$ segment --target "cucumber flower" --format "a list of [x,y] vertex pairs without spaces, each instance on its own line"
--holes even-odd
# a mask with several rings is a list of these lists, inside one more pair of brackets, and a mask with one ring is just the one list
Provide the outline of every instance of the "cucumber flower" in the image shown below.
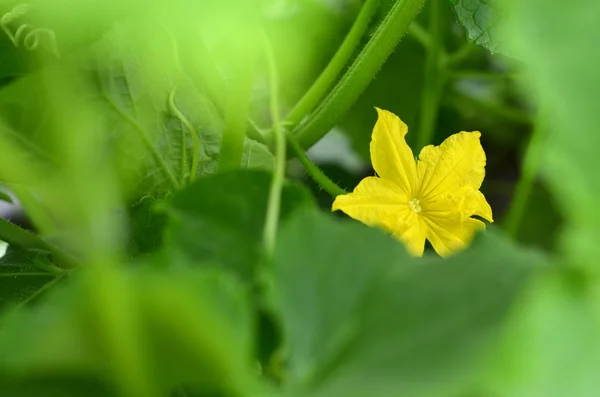
[[491,207],[479,190],[485,175],[486,156],[480,142],[480,132],[460,132],[449,137],[439,146],[430,145],[423,148],[417,160],[405,140],[408,129],[407,125],[391,112],[377,108],[378,118],[372,134],[370,149],[372,163],[377,176],[364,178],[351,193],[338,196],[333,203],[332,210],[341,210],[351,217],[368,225],[381,227],[403,242],[410,253],[422,257],[426,238],[440,256],[446,256],[465,247],[477,231],[485,228],[485,223],[471,216],[477,216],[493,223]]

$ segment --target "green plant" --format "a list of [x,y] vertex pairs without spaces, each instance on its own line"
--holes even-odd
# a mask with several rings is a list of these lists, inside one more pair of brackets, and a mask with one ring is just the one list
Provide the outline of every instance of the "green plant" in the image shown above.
[[[596,368],[600,366],[596,265],[600,224],[596,203],[599,193],[595,98],[600,94],[599,57],[592,50],[600,37],[595,21],[600,5],[591,0],[566,5],[554,0],[485,1],[405,0],[285,0],[154,1],[124,0],[32,2],[5,1],[0,4],[0,205],[21,204],[30,224],[0,218],[0,239],[9,246],[0,259],[0,395],[13,396],[394,396],[594,396]],[[428,247],[423,257],[412,257],[400,241],[380,230],[330,212],[334,198],[351,190],[372,170],[365,165],[360,172],[324,161],[316,165],[308,148],[341,130],[359,160],[369,165],[369,144],[378,106],[394,112],[416,130],[406,137],[414,153],[459,131],[480,130],[489,175],[482,187],[497,220],[463,251],[442,259]],[[351,154],[338,145],[328,151],[347,159]]]

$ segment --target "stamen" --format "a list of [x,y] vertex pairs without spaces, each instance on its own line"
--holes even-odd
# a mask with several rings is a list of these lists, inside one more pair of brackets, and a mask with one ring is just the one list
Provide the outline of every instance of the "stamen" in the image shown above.
[[421,208],[419,199],[415,198],[414,198],[409,201],[409,205],[414,212],[418,214],[419,213],[422,211],[422,206]]

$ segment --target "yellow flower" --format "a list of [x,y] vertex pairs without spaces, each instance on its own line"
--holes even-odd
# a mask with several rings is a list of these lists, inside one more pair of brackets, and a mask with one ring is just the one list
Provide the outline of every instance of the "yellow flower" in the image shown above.
[[391,112],[377,108],[378,119],[373,131],[370,149],[373,166],[379,177],[368,177],[362,180],[352,193],[338,196],[333,203],[332,210],[341,210],[350,216],[368,225],[382,227],[404,242],[409,252],[416,256],[422,256],[426,239],[430,241],[437,253],[444,256],[462,249],[469,243],[477,230],[485,228],[485,224],[471,216],[478,216],[492,222],[492,211],[484,196],[479,190],[485,175],[486,157],[479,140],[480,132],[460,132],[449,137],[439,146],[430,145],[423,148],[417,161],[405,140],[408,129],[407,125]]

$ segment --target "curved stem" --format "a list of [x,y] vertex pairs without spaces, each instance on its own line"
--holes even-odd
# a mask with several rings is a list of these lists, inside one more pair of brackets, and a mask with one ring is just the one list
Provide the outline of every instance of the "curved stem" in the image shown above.
[[340,117],[352,106],[386,60],[407,30],[410,24],[422,7],[424,0],[396,0],[389,12],[366,45],[335,87],[308,118],[292,132],[297,138],[300,145],[305,148],[312,146],[332,128]]
[[318,166],[311,161],[294,137],[288,133],[287,140],[294,153],[303,165],[308,173],[319,186],[334,198],[340,195],[347,194],[347,192],[336,184],[324,174]]
[[420,118],[417,142],[415,149],[417,153],[423,147],[431,143],[435,132],[435,128],[437,119],[443,81],[441,57],[442,51],[442,34],[441,2],[445,0],[430,0],[429,5],[429,23],[430,45],[427,52],[424,81],[424,88],[421,101],[421,107]]
[[285,137],[279,118],[279,108],[278,103],[279,99],[278,74],[274,54],[270,43],[265,34],[264,38],[266,54],[269,68],[270,88],[270,107],[272,126],[274,132],[275,154],[275,167],[269,193],[268,204],[263,237],[264,247],[267,255],[271,256],[274,250],[275,246],[278,223],[281,203],[281,196],[284,180],[286,156]]
[[39,249],[51,253],[58,264],[65,268],[74,268],[78,266],[74,258],[56,246],[42,239],[36,235],[6,220],[0,218],[0,239],[11,244],[27,248]]
[[301,122],[303,118],[313,110],[324,95],[329,89],[356,50],[369,25],[369,24],[379,5],[380,0],[367,0],[362,7],[353,25],[340,46],[334,56],[318,78],[285,118],[285,123],[294,126]]
[[545,138],[547,129],[545,125],[542,117],[539,117],[527,148],[522,167],[521,176],[518,181],[513,196],[509,210],[504,220],[504,227],[507,234],[514,239],[517,238],[519,227],[527,206],[527,203],[531,195],[541,160],[542,145]]
[[[175,101],[175,97],[176,89],[173,89],[169,96],[169,104],[170,110],[180,121],[192,138],[192,160],[189,178],[189,183],[193,183],[197,174],[198,160],[198,152],[203,149],[200,145],[199,137],[193,125],[178,108]],[[187,150],[184,139],[183,146],[183,153],[185,154]],[[183,155],[182,158],[186,158]]]

